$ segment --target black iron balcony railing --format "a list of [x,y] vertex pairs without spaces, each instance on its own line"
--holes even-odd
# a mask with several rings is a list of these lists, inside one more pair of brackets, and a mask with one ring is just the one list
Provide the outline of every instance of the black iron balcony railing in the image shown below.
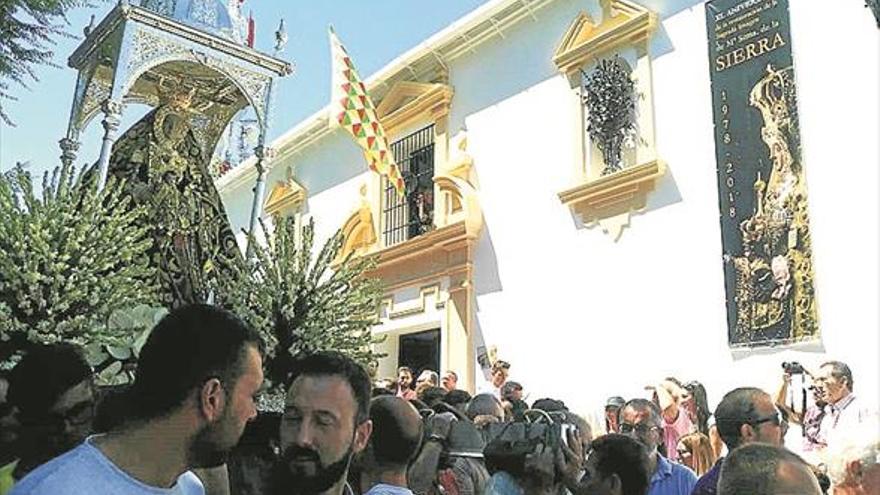
[[404,196],[399,196],[393,186],[386,179],[384,186],[383,216],[384,220],[383,236],[384,246],[391,246],[423,234],[433,229],[434,192],[434,125],[430,125],[391,144],[391,149],[404,180],[406,191]]

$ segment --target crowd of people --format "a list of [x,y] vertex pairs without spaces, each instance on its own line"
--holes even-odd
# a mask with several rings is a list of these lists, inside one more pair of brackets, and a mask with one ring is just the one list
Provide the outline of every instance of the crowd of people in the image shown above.
[[[199,495],[251,494],[402,495],[418,494],[559,495],[570,494],[665,495],[880,494],[880,443],[875,416],[865,415],[853,391],[854,377],[846,363],[831,361],[812,374],[812,399],[806,408],[789,403],[791,376],[810,371],[787,366],[775,396],[754,387],[740,387],[726,393],[714,409],[709,408],[705,388],[697,381],[683,383],[672,376],[646,388],[645,397],[610,397],[605,404],[604,425],[593,425],[554,397],[525,402],[523,384],[509,380],[510,362],[494,361],[488,386],[473,396],[460,388],[456,372],[399,368],[396,379],[377,379],[350,358],[331,350],[297,357],[288,373],[283,413],[258,412],[257,399],[264,389],[261,338],[235,315],[207,304],[174,309],[155,326],[141,352],[133,385],[122,390],[100,390],[79,348],[65,344],[37,347],[27,353],[12,370],[0,373],[0,495],[53,495],[150,494]],[[789,451],[784,440],[790,423],[801,426],[803,445]]]

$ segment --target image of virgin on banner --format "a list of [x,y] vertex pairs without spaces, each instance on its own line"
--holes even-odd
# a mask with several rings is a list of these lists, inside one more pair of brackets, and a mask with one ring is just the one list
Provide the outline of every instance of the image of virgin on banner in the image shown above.
[[807,205],[807,188],[801,153],[796,84],[792,57],[787,0],[713,0],[706,4],[715,130],[716,155],[723,256],[727,301],[729,343],[731,347],[750,347],[780,345],[819,339],[819,331],[815,297],[811,242]]

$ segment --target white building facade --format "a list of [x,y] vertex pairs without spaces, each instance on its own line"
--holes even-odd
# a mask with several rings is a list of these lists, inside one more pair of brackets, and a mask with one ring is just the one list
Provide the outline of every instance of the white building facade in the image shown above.
[[[644,396],[644,386],[670,376],[704,383],[712,406],[735,386],[754,385],[773,392],[780,382],[782,361],[799,361],[812,368],[832,358],[849,363],[855,376],[855,391],[867,407],[877,410],[880,385],[880,310],[880,245],[880,151],[880,30],[861,0],[828,2],[789,0],[792,47],[798,84],[800,127],[808,192],[820,340],[776,348],[733,349],[729,346],[705,6],[694,0],[493,0],[402,55],[366,81],[400,163],[411,175],[408,191],[421,191],[421,197],[402,201],[388,191],[381,178],[367,169],[360,150],[345,132],[328,129],[326,107],[273,142],[265,215],[314,217],[319,238],[343,228],[347,250],[379,257],[374,275],[381,278],[386,291],[376,334],[386,335],[379,375],[392,377],[402,360],[458,372],[461,386],[472,391],[486,383],[485,367],[493,358],[512,362],[511,378],[524,384],[530,399],[561,398],[574,410],[592,414],[612,395]],[[628,62],[638,89],[638,140],[625,154],[632,166],[613,179],[599,176],[600,155],[586,136],[579,75],[599,58],[616,54]],[[235,231],[248,227],[255,172],[247,161],[217,182]]]

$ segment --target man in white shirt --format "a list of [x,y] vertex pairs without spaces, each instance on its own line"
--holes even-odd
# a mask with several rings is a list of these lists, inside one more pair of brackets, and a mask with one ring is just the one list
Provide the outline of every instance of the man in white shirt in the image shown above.
[[825,439],[829,448],[835,449],[834,442],[838,432],[856,429],[865,415],[859,407],[859,403],[853,392],[853,376],[851,370],[845,363],[838,361],[830,361],[823,364],[813,378],[815,384],[826,401],[825,414],[819,426],[819,436]]
[[222,465],[228,452],[235,446],[247,422],[256,416],[254,398],[263,382],[260,336],[231,313],[208,305],[191,305],[176,309],[163,318],[152,331],[141,352],[136,378],[129,395],[130,410],[126,422],[108,434],[89,437],[75,449],[37,468],[15,485],[10,495],[142,495],[157,494],[180,495],[202,495],[205,489],[189,469]]

